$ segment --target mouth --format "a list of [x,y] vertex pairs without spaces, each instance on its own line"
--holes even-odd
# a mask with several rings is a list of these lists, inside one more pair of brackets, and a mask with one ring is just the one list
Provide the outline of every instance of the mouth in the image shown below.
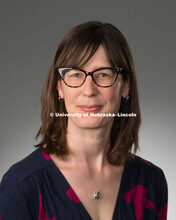
[[103,106],[99,105],[82,105],[77,107],[79,107],[79,108],[85,112],[91,112],[89,113],[97,112],[101,110]]

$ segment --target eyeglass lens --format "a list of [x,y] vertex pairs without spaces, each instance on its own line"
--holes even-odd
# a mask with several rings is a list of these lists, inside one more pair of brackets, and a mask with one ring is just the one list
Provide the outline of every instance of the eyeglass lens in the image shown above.
[[[113,69],[104,68],[104,69],[97,70],[93,72],[93,79],[96,84],[100,86],[109,86],[113,84],[117,74],[117,72]],[[84,72],[80,70],[68,68],[69,69],[66,69],[62,70],[62,76],[67,85],[72,86],[78,86],[82,85],[85,80],[86,76],[85,72]]]

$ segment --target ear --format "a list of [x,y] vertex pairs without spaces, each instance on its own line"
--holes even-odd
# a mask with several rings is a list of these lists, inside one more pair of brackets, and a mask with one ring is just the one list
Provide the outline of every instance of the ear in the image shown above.
[[64,95],[62,85],[61,80],[58,80],[57,88],[58,92],[58,96],[59,95],[61,99],[64,99]]
[[129,80],[128,80],[124,82],[124,86],[122,92],[122,97],[125,98],[128,96],[130,88],[130,84]]

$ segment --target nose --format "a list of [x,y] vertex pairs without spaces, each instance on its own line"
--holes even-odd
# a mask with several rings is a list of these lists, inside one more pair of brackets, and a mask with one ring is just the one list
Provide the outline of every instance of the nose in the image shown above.
[[84,95],[92,97],[90,96],[93,96],[97,94],[97,86],[94,82],[91,75],[88,75],[82,87],[83,87],[83,91]]

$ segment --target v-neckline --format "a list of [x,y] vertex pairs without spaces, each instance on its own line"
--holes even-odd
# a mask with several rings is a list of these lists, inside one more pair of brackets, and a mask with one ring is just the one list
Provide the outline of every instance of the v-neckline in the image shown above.
[[[112,220],[118,219],[117,218],[117,211],[119,206],[120,200],[121,195],[123,191],[123,187],[125,179],[127,166],[127,164],[126,166],[127,161],[124,166],[124,168],[122,172],[122,175],[120,183],[119,190],[117,194],[115,204],[113,213],[112,218]],[[54,168],[57,174],[58,172],[59,176],[61,176],[64,182],[67,187],[67,189],[70,188],[74,191],[75,195],[79,198],[76,193],[64,175],[61,171],[56,165],[52,159],[50,159],[51,164]],[[80,203],[79,201],[80,206],[83,211],[87,216],[90,220],[92,220],[92,218],[87,210],[83,204],[80,199],[79,199]]]

